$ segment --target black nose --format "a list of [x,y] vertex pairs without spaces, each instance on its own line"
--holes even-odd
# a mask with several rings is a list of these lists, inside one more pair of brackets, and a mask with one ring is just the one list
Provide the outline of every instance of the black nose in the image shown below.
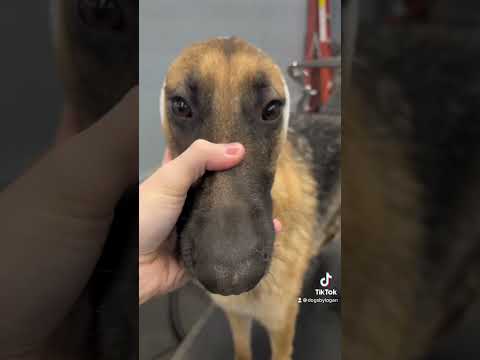
[[252,289],[260,282],[266,271],[266,264],[253,257],[234,265],[222,265],[214,263],[197,263],[195,270],[197,278],[204,287],[210,292],[223,295],[237,295]]
[[190,234],[194,239],[195,256],[194,275],[209,292],[225,295],[239,294],[255,287],[267,271],[269,264],[269,255],[264,252],[273,243],[274,231],[271,217],[261,212],[251,210],[246,206],[238,207],[222,208],[209,210],[205,217],[209,221],[201,221],[195,230],[191,229]]

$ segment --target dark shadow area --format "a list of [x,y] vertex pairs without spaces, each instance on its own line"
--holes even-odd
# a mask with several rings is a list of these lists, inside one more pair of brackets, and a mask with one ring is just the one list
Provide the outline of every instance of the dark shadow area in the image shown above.
[[55,130],[58,125],[62,104],[61,89],[55,66],[50,25],[50,9],[47,2],[37,2],[18,1],[0,4],[0,41],[3,45],[0,63],[0,76],[2,80],[2,86],[0,104],[2,111],[2,127],[0,133],[0,163],[2,167],[0,173],[0,189],[17,176],[39,156],[53,141]]

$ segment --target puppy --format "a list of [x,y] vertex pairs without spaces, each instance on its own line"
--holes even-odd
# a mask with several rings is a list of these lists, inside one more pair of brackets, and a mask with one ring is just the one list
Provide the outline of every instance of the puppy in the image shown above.
[[[311,260],[327,239],[340,232],[340,172],[339,168],[340,136],[340,124],[333,122],[329,124],[316,122],[303,135],[295,131],[295,123],[289,124],[290,103],[288,89],[280,69],[266,54],[243,40],[236,38],[219,38],[195,44],[184,50],[169,68],[160,97],[162,121],[169,148],[175,157],[196,141],[206,140],[217,143],[240,142],[246,147],[246,156],[241,164],[228,171],[206,174],[188,193],[186,205],[177,225],[180,257],[191,274],[211,295],[213,300],[224,310],[231,326],[237,359],[251,359],[250,334],[252,319],[257,319],[266,329],[271,340],[272,358],[278,360],[291,359],[295,325],[298,309],[298,297]],[[272,218],[278,218],[282,224],[282,232],[275,236]]]

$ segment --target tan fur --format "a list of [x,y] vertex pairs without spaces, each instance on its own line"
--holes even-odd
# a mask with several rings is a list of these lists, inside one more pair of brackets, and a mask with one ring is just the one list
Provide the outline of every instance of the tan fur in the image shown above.
[[[252,319],[258,320],[266,329],[270,337],[273,360],[291,360],[297,314],[299,309],[297,300],[300,294],[305,274],[311,258],[317,254],[320,245],[328,235],[322,237],[317,222],[317,194],[316,183],[306,161],[296,153],[292,145],[285,138],[284,129],[277,133],[278,137],[274,151],[276,161],[272,165],[275,175],[271,194],[273,201],[273,215],[282,222],[282,231],[276,238],[269,272],[254,289],[240,295],[224,296],[212,294],[213,300],[225,311],[232,330],[235,347],[236,359],[251,359],[250,334]],[[277,96],[287,97],[281,70],[264,53],[239,39],[235,39],[235,51],[226,55],[222,40],[218,39],[194,45],[185,50],[169,69],[165,84],[165,89],[174,89],[184,86],[185,76],[193,71],[204,81],[213,81],[216,89],[214,103],[217,122],[214,126],[215,140],[221,142],[235,140],[228,137],[233,124],[228,121],[233,117],[225,115],[235,111],[240,111],[238,97],[249,90],[243,88],[246,79],[252,78],[261,71],[267,75]],[[172,133],[167,117],[163,123],[168,143],[172,144]],[[335,221],[325,225],[338,231],[339,223]],[[225,193],[225,188],[217,193]],[[220,180],[216,185],[222,187]],[[174,155],[177,150],[171,149]]]
[[[281,150],[272,192],[274,204],[274,216],[281,221],[283,226],[282,231],[276,238],[271,268],[267,276],[252,291],[236,296],[225,296],[212,295],[213,300],[225,310],[229,318],[243,317],[244,322],[237,321],[231,322],[233,333],[241,332],[243,335],[234,335],[234,339],[243,339],[250,336],[245,323],[254,318],[260,322],[268,331],[271,341],[273,359],[291,359],[295,323],[298,310],[297,300],[301,290],[304,276],[311,258],[317,253],[318,243],[314,241],[314,234],[317,226],[316,217],[316,185],[308,167],[301,159],[295,157],[294,151],[290,143],[286,142]],[[250,355],[245,355],[244,345],[246,340],[241,340],[236,346],[236,353],[241,355],[238,359],[251,359]]]
[[[416,298],[402,294],[413,290],[418,286],[418,267],[411,255],[419,252],[418,246],[422,230],[418,224],[419,212],[415,199],[419,198],[420,189],[414,181],[407,163],[405,150],[401,144],[390,139],[379,139],[370,133],[366,121],[377,116],[358,95],[347,96],[343,135],[348,139],[343,146],[343,174],[350,174],[343,179],[343,197],[345,201],[342,211],[344,235],[343,239],[342,256],[349,261],[343,262],[343,296],[349,299],[342,308],[343,338],[343,357],[350,360],[359,359],[387,359],[391,360],[411,358],[423,344],[422,333],[429,330],[416,328]],[[418,335],[415,344],[405,341],[413,330]],[[384,171],[392,168],[391,163],[395,164],[396,171]]]
[[[216,93],[214,101],[216,114],[218,114],[219,120],[215,127],[217,135],[215,141],[220,142],[229,141],[228,134],[231,127],[230,116],[222,116],[222,114],[229,114],[233,111],[239,111],[237,102],[230,101],[239,95],[235,95],[244,93],[245,80],[253,77],[260,71],[266,72],[276,93],[281,97],[286,97],[282,80],[281,72],[277,65],[268,57],[259,50],[238,39],[234,39],[235,52],[229,58],[225,57],[221,39],[215,39],[206,42],[195,44],[184,50],[169,68],[165,83],[167,90],[182,87],[187,73],[193,70],[202,79],[213,80],[215,88],[223,90]],[[167,139],[171,136],[167,117],[163,123]]]

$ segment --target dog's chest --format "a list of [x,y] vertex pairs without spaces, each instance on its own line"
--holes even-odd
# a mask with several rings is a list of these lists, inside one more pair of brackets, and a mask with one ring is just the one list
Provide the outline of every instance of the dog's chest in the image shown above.
[[278,309],[283,306],[283,299],[281,295],[275,292],[264,289],[258,289],[259,291],[253,294],[252,293],[230,296],[222,296],[214,294],[210,294],[213,301],[225,311],[253,318],[263,323],[270,323],[280,321],[280,315],[284,313]]

